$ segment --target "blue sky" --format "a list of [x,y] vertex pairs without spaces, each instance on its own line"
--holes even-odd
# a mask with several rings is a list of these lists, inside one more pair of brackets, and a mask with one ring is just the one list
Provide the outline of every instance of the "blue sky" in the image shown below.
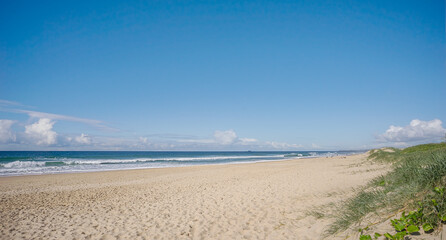
[[406,1],[223,1],[219,3],[214,1],[2,1],[0,10],[0,150],[310,150],[359,149],[383,146],[406,146],[422,142],[439,142],[446,132],[442,123],[446,121],[445,22],[445,1]]

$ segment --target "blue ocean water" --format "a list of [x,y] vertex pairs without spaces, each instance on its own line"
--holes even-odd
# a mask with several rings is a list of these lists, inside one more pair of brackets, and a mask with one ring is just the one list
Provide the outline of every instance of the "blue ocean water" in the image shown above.
[[242,152],[152,152],[144,151],[140,152],[130,151],[0,151],[0,176],[27,175],[81,172],[102,171],[128,169],[155,168],[176,167],[198,165],[240,163],[244,163],[266,161],[274,161],[295,158],[305,158],[354,154],[354,151],[339,151],[335,152],[321,151],[304,151],[282,152],[252,152],[250,151]]

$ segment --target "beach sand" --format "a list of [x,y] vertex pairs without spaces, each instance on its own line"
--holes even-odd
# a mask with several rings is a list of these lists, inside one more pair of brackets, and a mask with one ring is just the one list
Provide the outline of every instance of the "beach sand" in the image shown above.
[[173,168],[133,170],[87,173],[8,177],[0,178],[0,239],[321,239],[325,228],[331,222],[329,218],[319,218],[308,213],[312,210],[321,211],[353,194],[353,190],[386,171],[386,166],[367,161],[365,153],[345,157],[317,158],[243,164],[213,165]]

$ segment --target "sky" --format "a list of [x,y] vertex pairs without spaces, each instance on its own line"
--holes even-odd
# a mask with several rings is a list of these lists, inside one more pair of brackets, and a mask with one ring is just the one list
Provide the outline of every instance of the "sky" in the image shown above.
[[0,150],[247,150],[320,150],[365,149],[387,146],[404,147],[421,143],[442,141],[446,133],[446,72],[445,3],[441,0],[413,1],[318,1],[65,1],[17,1],[0,2]]

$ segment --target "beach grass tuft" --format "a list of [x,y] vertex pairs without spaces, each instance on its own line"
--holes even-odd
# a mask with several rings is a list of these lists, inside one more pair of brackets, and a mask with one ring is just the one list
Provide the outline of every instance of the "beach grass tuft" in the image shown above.
[[[415,209],[418,203],[427,201],[434,187],[446,187],[446,143],[440,143],[438,144],[425,144],[407,148],[402,150],[394,148],[376,149],[369,152],[369,159],[373,161],[389,163],[390,171],[386,174],[378,177],[373,180],[365,187],[359,190],[355,196],[342,203],[338,208],[334,217],[335,221],[330,225],[326,231],[327,236],[346,230],[363,219],[370,214],[374,214],[378,219],[383,211],[392,212],[405,208],[410,209]],[[430,221],[435,226],[438,222],[434,215]]]

